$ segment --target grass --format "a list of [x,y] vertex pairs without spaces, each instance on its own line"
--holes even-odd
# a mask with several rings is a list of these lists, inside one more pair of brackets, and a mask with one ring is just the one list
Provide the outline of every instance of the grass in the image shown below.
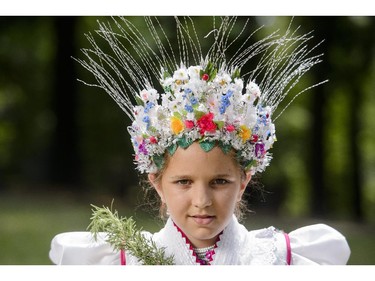
[[[35,195],[22,196],[18,194],[0,194],[0,265],[51,265],[48,255],[51,239],[58,233],[68,231],[82,231],[86,229],[90,221],[91,211],[90,202],[99,205],[103,203],[97,203],[87,200],[78,200],[72,196],[60,194],[53,196]],[[356,265],[375,265],[375,224],[362,224],[345,221],[318,221],[331,225],[340,231],[346,236],[352,251],[349,264]],[[301,226],[318,222],[310,219],[289,219],[270,216],[250,215],[244,223],[250,229],[254,229],[273,225],[289,231]],[[162,226],[161,222],[141,212],[133,213],[134,206],[123,207],[119,203],[114,206],[122,216],[133,216],[139,226],[152,232],[156,231]],[[98,202],[105,202],[104,205],[109,205],[112,200],[108,198],[101,198]]]

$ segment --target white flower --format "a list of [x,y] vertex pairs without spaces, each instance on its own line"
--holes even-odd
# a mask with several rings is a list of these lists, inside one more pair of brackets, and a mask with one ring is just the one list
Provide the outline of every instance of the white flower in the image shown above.
[[170,87],[174,81],[172,77],[167,77],[167,78],[160,81],[162,87],[167,88],[165,87]]
[[256,83],[252,82],[250,82],[246,87],[247,92],[251,93],[249,94],[256,97],[260,97],[261,92],[258,85]]
[[235,91],[241,94],[243,87],[243,80],[239,78],[235,78],[234,81],[235,88],[234,86]]
[[224,72],[225,73],[221,73],[216,76],[214,80],[214,83],[221,85],[219,86],[224,86],[230,83],[231,82],[231,78],[229,74]]
[[159,98],[159,94],[156,89],[149,89],[148,93],[149,95],[149,101],[154,102],[152,103],[157,103],[157,102]]
[[147,102],[149,99],[149,94],[148,90],[144,89],[140,92],[140,97],[143,101]]
[[201,66],[190,66],[188,69],[188,76],[189,74],[191,81],[192,79],[196,80],[200,80],[200,70],[202,69]]
[[184,81],[189,79],[187,69],[185,68],[181,68],[177,70],[174,73],[173,77],[174,81]]

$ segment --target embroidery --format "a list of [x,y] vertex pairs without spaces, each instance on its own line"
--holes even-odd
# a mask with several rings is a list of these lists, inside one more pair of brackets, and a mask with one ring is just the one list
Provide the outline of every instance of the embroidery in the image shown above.
[[191,250],[193,255],[196,259],[196,262],[200,264],[201,265],[211,265],[212,260],[213,262],[213,257],[215,253],[215,249],[217,248],[217,244],[220,240],[220,236],[222,235],[223,231],[219,234],[217,240],[214,245],[204,248],[193,248],[192,244],[184,232],[173,222],[173,224],[175,227],[185,240],[186,244],[188,245],[190,250]]

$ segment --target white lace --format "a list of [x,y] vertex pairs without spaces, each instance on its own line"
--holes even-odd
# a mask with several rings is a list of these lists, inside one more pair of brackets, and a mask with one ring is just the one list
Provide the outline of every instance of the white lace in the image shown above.
[[[285,250],[277,248],[279,239],[286,239],[278,230],[273,227],[249,232],[243,225],[238,223],[237,219],[234,217],[220,237],[220,241],[217,242],[217,246],[211,264],[214,265],[251,265],[249,264],[260,265],[285,264]],[[174,255],[175,264],[188,265],[199,265],[190,246],[181,235],[170,219],[165,226],[160,232],[153,234],[153,240],[160,246],[166,248],[166,253],[170,255]],[[285,245],[284,240],[278,244]],[[197,252],[196,255],[200,257]]]

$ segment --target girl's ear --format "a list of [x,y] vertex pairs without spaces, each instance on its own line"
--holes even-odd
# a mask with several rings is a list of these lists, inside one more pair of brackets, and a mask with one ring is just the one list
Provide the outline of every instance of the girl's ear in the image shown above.
[[252,176],[251,177],[251,172],[249,171],[245,173],[245,177],[241,180],[240,190],[238,200],[239,202],[242,198],[242,196],[246,189],[246,188],[248,185],[250,181]]
[[162,202],[165,203],[164,200],[163,190],[161,185],[160,180],[157,179],[157,175],[153,173],[149,173],[151,174],[148,174],[148,178],[152,186],[154,187],[158,194],[161,199]]

